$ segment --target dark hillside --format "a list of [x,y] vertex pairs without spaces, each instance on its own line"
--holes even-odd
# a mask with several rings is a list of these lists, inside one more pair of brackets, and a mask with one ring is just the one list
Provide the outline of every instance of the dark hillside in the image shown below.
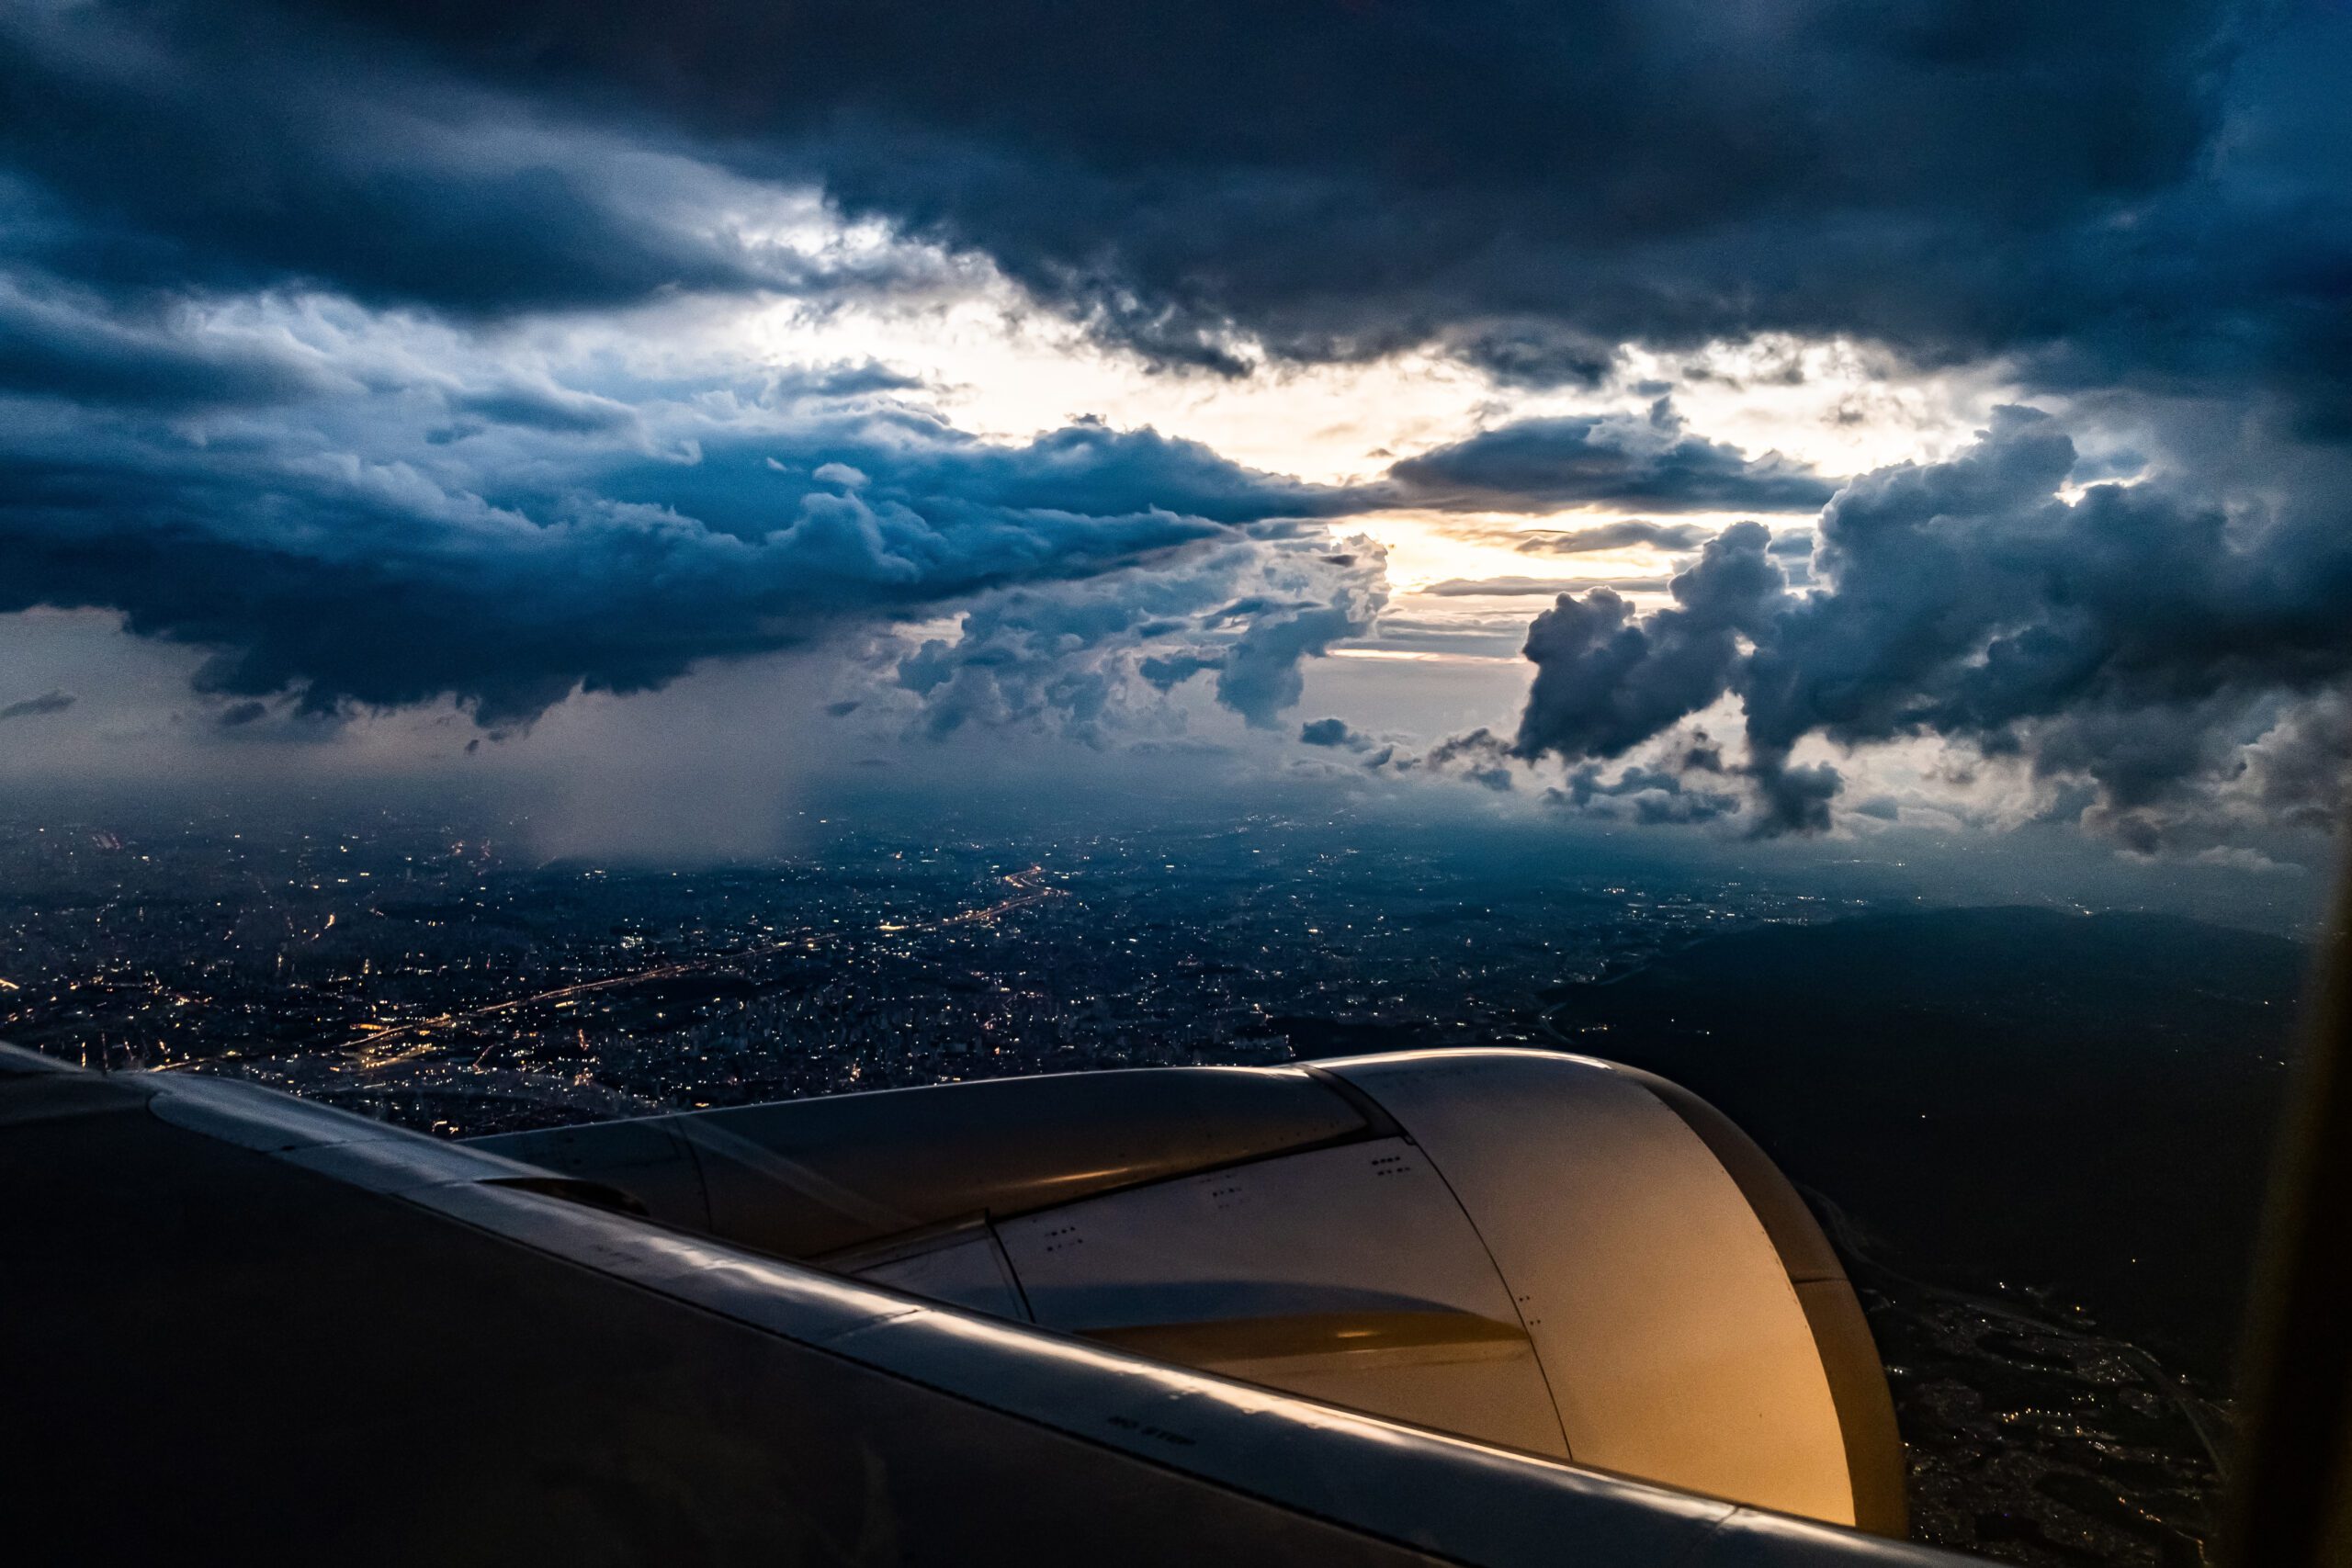
[[1796,1180],[1832,1199],[1905,1268],[1971,1288],[2041,1287],[2126,1332],[2152,1337],[2200,1371],[2219,1370],[2233,1337],[2306,952],[2288,941],[2171,918],[2132,914],[2077,915],[2041,908],[1974,908],[1866,917],[1815,926],[1776,925],[1703,942],[1621,979],[1558,992],[1554,1026],[1578,1048],[1661,1072],[1713,1100],[1767,1146]]

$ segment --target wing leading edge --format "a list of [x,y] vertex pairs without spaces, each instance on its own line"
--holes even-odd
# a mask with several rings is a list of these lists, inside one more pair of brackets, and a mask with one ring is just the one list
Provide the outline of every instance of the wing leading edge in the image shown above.
[[97,1077],[11,1051],[0,1064],[0,1169],[7,1179],[6,1325],[17,1454],[5,1468],[18,1541],[39,1561],[180,1560],[689,1562],[1264,1561],[1653,1563],[1928,1563],[1946,1556],[1400,1427],[793,1264],[564,1197],[544,1170],[221,1079]]

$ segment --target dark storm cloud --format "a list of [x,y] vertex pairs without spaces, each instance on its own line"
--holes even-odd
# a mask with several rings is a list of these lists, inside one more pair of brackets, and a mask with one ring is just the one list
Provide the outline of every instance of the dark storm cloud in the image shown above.
[[1510,765],[1515,756],[1512,748],[1483,727],[1462,736],[1453,737],[1432,747],[1415,764],[1440,773],[1450,773],[1487,789],[1501,793],[1510,792],[1514,786]]
[[40,695],[12,702],[0,706],[0,721],[51,715],[62,712],[74,705],[77,699],[73,694],[53,690]]
[[[1294,488],[1272,479],[1251,505],[1252,475],[1185,443],[1091,427],[1051,434],[1024,447],[992,447],[922,415],[707,429],[697,460],[650,462],[621,447],[560,462],[551,450],[527,450],[512,470],[460,468],[453,480],[404,462],[319,455],[300,439],[189,444],[168,426],[29,423],[0,439],[0,613],[42,604],[117,608],[132,631],[216,649],[199,683],[243,698],[293,691],[310,711],[456,697],[489,726],[526,721],[578,686],[628,693],[662,684],[698,661],[804,644],[854,617],[884,617],[1015,583],[1080,579],[1160,559],[1280,513]],[[1273,683],[1236,696],[1261,707],[1283,699],[1283,665],[1365,619],[1316,603],[1249,620],[1227,650],[1222,682]]]
[[1421,344],[1454,351],[1510,383],[1594,382],[1627,341],[1666,347],[1770,332],[1870,338],[1927,364],[2009,355],[2042,385],[2268,385],[2315,430],[2352,417],[2342,384],[2346,120],[2338,89],[2352,35],[2341,9],[2216,0],[2105,0],[2089,7],[1955,0],[1897,7],[1825,0],[1728,8],[1702,0],[1603,0],[1562,13],[1497,0],[1266,6],[1243,0],[1097,8],[705,0],[653,10],[602,0],[156,4],[17,8],[0,69],[0,148],[19,211],[9,243],[52,271],[170,290],[309,281],[371,300],[413,300],[469,312],[633,302],[677,289],[836,288],[910,255],[812,261],[754,211],[763,192],[819,185],[846,211],[995,263],[1039,299],[1158,358],[1242,369],[1250,344],[1289,358],[1354,358]]
[[1826,831],[1832,825],[1831,803],[1841,790],[1844,779],[1837,768],[1826,764],[1790,765],[1784,758],[1771,758],[1747,770],[1756,782],[1759,810],[1751,830],[1758,837],[1775,837],[1791,833],[1811,834]]
[[1742,686],[1757,734],[1776,742],[1815,729],[1845,742],[1883,738],[1911,725],[1988,736],[2089,703],[2117,710],[2186,705],[2245,688],[2316,689],[2352,663],[2352,542],[2335,506],[2231,513],[2174,484],[2097,485],[2071,504],[2055,494],[2073,470],[2074,443],[2053,421],[2028,410],[2002,410],[1982,441],[1944,464],[1900,466],[1859,479],[1824,512],[1816,560],[1835,589],[1796,607],[1752,662]]
[[1302,727],[1299,737],[1302,743],[1312,746],[1359,750],[1370,750],[1373,741],[1337,716],[1306,721]]
[[417,70],[390,51],[266,4],[13,6],[0,24],[0,155],[13,219],[0,245],[36,266],[117,289],[179,293],[298,284],[322,286],[367,301],[419,303],[469,313],[634,303],[673,289],[799,288],[854,281],[855,271],[811,262],[773,238],[783,205],[695,158],[675,135],[626,124],[597,124]]
[[1842,781],[1836,768],[1789,763],[1794,746],[1812,736],[1849,747],[1925,734],[2021,760],[2041,777],[2087,781],[2089,822],[2143,850],[2202,831],[2253,782],[2271,819],[2291,817],[2328,770],[2313,754],[2343,741],[2335,691],[2352,671],[2352,538],[2335,506],[2228,511],[2176,484],[2099,485],[2064,500],[2076,453],[2068,434],[2046,414],[2004,408],[1978,443],[1942,463],[1901,465],[1856,479],[1823,512],[1815,563],[1827,587],[1807,595],[1790,592],[1758,524],[1727,529],[1673,585],[1676,606],[1641,617],[1608,589],[1562,599],[1532,626],[1526,651],[1538,669],[1516,743],[1521,755],[1603,760],[1622,756],[1729,693],[1743,705],[1759,832],[1826,828]]
[[844,206],[978,252],[1098,330],[1164,358],[1238,368],[1237,335],[1293,357],[1351,357],[1436,342],[1520,382],[1590,381],[1622,342],[1683,343],[1769,331],[1872,337],[1928,360],[2048,351],[2053,377],[2086,363],[2169,373],[2315,372],[2325,361],[2297,323],[2333,318],[2334,269],[2306,265],[2312,211],[2342,215],[2327,141],[2308,134],[2342,73],[2345,19],[2324,7],[2158,0],[2054,8],[2015,0],[1941,0],[1898,7],[1826,0],[1728,8],[1702,0],[1606,0],[1564,11],[1488,3],[1127,6],[1077,13],[1029,0],[986,7],[709,0],[657,13],[600,0],[488,7],[445,0],[345,0],[340,6],[482,76],[579,103],[624,98],[767,171],[818,172]]
[[1515,750],[1527,758],[1550,752],[1572,759],[1618,757],[1720,697],[1741,654],[1741,638],[1760,635],[1783,592],[1783,578],[1765,555],[1770,533],[1759,524],[1741,522],[1709,542],[1697,563],[1670,581],[1675,605],[1642,618],[1615,590],[1597,587],[1581,598],[1561,593],[1554,608],[1538,616],[1529,629],[1525,653],[1537,670],[1518,734]]
[[1774,453],[1751,461],[1736,448],[1690,434],[1668,400],[1660,399],[1645,417],[1627,414],[1578,415],[1519,421],[1392,465],[1387,473],[1410,504],[1464,509],[1549,512],[1582,505],[1611,504],[1665,511],[1814,511],[1834,494],[1836,483]]
[[1138,671],[1148,683],[1163,693],[1197,675],[1218,668],[1221,662],[1219,658],[1190,653],[1148,656],[1138,660]]
[[1561,321],[1521,321],[1478,326],[1447,334],[1446,346],[1453,355],[1488,373],[1500,386],[1524,389],[1547,389],[1568,386],[1593,387],[1604,382],[1614,367],[1617,348],[1611,341]]
[[980,517],[995,512],[1091,516],[1161,511],[1227,525],[1257,525],[1274,518],[1328,516],[1340,510],[1344,495],[1231,464],[1198,443],[1164,436],[1152,430],[1119,431],[1086,419],[1017,446],[981,443],[924,411],[888,406],[854,421],[828,420],[820,434],[781,442],[763,433],[714,433],[698,437],[694,463],[619,451],[595,475],[596,491],[614,500],[673,507],[721,529],[751,535],[772,528],[779,502],[812,494],[854,493],[871,501],[922,501],[930,508]]
[[168,303],[119,306],[88,290],[0,275],[0,392],[20,392],[93,404],[187,409],[281,402],[330,389],[334,378],[317,355],[253,335],[204,331],[187,308]]

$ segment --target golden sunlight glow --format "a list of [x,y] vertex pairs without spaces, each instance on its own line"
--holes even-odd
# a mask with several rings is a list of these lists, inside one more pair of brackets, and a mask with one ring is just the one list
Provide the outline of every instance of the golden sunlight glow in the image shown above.
[[[1519,545],[1549,533],[1568,532],[1614,520],[1623,514],[1582,512],[1535,517],[1510,514],[1401,512],[1372,514],[1346,522],[1344,531],[1372,536],[1388,550],[1388,578],[1394,592],[1410,596],[1440,584],[1518,578],[1555,580],[1561,592],[1615,579],[1668,576],[1678,554],[1644,546],[1570,555],[1521,550]],[[1714,528],[1735,518],[1702,516],[1675,519]]]

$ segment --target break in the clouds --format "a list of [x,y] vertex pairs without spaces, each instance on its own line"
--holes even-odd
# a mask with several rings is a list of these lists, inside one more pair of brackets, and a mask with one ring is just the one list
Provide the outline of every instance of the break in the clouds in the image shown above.
[[[111,609],[133,635],[200,648],[213,726],[453,700],[491,729],[513,729],[578,691],[644,692],[709,662],[797,649],[861,671],[856,724],[897,714],[915,734],[1035,728],[1092,742],[1175,725],[1189,694],[1285,737],[1320,658],[1368,636],[1416,582],[1385,652],[1442,660],[1463,600],[1553,592],[1544,572],[1623,549],[1684,558],[1662,608],[1644,575],[1555,602],[1526,633],[1533,682],[1513,738],[1430,746],[1429,769],[1496,786],[1538,761],[1567,807],[1644,820],[1813,830],[1883,806],[1872,756],[1921,739],[2034,780],[2044,805],[2146,848],[2324,818],[2344,758],[2352,246],[2351,12],[2263,0],[2148,0],[2092,6],[1608,0],[1559,12],[1494,3],[901,6],[331,0],[31,0],[0,24],[0,613],[47,605]],[[1176,423],[1226,386],[1295,386],[1336,366],[1399,367],[1459,397],[1349,412],[1343,462],[1250,461],[1028,389],[1053,414],[990,425],[988,386],[928,382],[855,342],[819,363],[778,350],[777,320],[812,337],[887,317],[923,342],[977,316],[1062,355],[1075,389],[1125,375]],[[1803,400],[1826,355],[1864,367],[1840,396]],[[1744,732],[1727,757],[1679,739],[1701,716]]]

